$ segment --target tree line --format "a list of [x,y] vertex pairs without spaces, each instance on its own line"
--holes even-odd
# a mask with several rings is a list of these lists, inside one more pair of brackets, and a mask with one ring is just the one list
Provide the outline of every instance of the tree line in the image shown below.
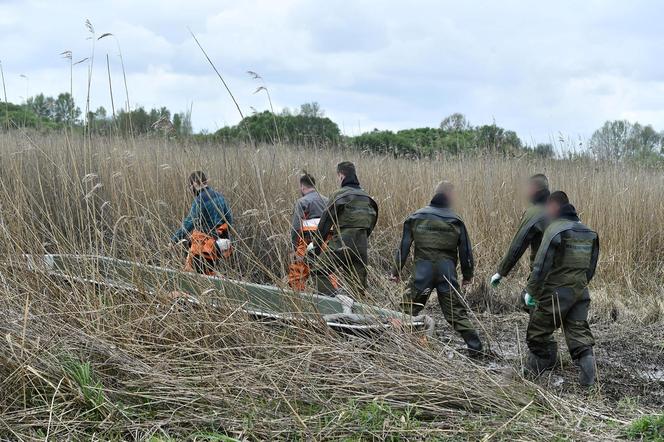
[[24,104],[17,104],[5,102],[0,105],[0,124],[5,130],[17,127],[32,128],[43,130],[70,128],[87,131],[96,134],[105,135],[116,133],[123,135],[142,135],[158,132],[174,135],[188,136],[193,134],[190,111],[177,113],[173,113],[165,107],[146,110],[143,106],[129,111],[123,109],[113,110],[109,113],[104,107],[100,107],[84,116],[70,93],[60,93],[55,97],[39,94],[28,98]]
[[[366,151],[406,157],[428,157],[443,154],[457,154],[473,152],[488,152],[509,155],[531,155],[545,158],[556,156],[555,148],[551,143],[525,144],[515,132],[493,124],[474,126],[461,113],[455,113],[443,119],[438,127],[413,128],[396,131],[374,129],[356,136],[344,136],[336,123],[326,116],[320,105],[316,102],[306,103],[293,110],[286,108],[277,113],[269,111],[256,112],[242,119],[238,124],[224,127],[213,133],[194,134],[191,121],[191,111],[174,113],[165,107],[148,109],[141,107],[132,110],[112,109],[110,113],[102,106],[84,116],[69,93],[61,93],[54,97],[37,94],[22,104],[0,103],[0,124],[2,128],[25,127],[49,130],[67,127],[102,135],[116,134],[136,136],[157,133],[173,136],[194,136],[196,140],[208,142],[245,142],[278,144],[283,143],[322,146],[342,145]],[[607,122],[593,133],[581,155],[590,156],[602,160],[633,160],[645,163],[659,163],[664,161],[664,131],[657,131],[652,126],[621,120]]]

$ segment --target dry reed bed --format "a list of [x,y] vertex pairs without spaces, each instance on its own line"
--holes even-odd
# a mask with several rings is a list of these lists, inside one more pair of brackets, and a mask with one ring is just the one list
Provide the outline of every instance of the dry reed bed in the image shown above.
[[[488,436],[530,440],[566,434],[575,439],[607,439],[619,433],[608,423],[617,418],[596,399],[589,410],[572,398],[564,400],[514,374],[491,373],[438,342],[421,343],[414,337],[393,331],[374,341],[341,338],[320,327],[282,328],[247,321],[239,312],[158,308],[153,300],[76,285],[69,286],[2,265],[0,291],[0,436],[11,438],[119,438],[146,439],[152,436],[185,436],[201,430],[222,431],[239,438],[318,439],[363,435],[367,438],[457,436],[472,439]],[[458,183],[461,212],[467,221],[477,252],[478,280],[488,277],[509,240],[523,206],[516,194],[521,178],[542,170],[575,200],[585,221],[600,231],[604,250],[597,284],[596,317],[607,318],[617,309],[622,316],[647,321],[660,320],[663,309],[661,296],[664,195],[661,172],[587,162],[476,158],[411,161],[351,152],[266,146],[260,148],[187,145],[166,140],[83,139],[15,133],[0,136],[0,250],[4,263],[23,253],[63,252],[94,253],[177,266],[181,258],[164,247],[190,202],[183,181],[189,171],[204,168],[230,201],[237,219],[238,254],[228,273],[245,279],[281,283],[288,243],[288,225],[298,172],[304,168],[319,177],[321,191],[328,193],[334,189],[334,165],[341,159],[356,160],[364,186],[376,197],[381,208],[380,224],[372,241],[372,302],[389,306],[397,300],[398,290],[383,279],[405,215],[428,201],[434,183],[444,177]],[[491,294],[480,283],[467,294],[471,302],[495,301],[509,306],[512,286]],[[82,383],[80,371],[87,361],[93,373]]]
[[181,258],[165,250],[168,238],[188,208],[190,197],[183,182],[190,170],[205,169],[216,187],[227,196],[236,217],[237,238],[241,240],[231,274],[255,281],[283,280],[289,237],[289,224],[298,174],[303,168],[317,176],[322,193],[330,193],[335,187],[334,165],[341,159],[351,159],[357,163],[362,183],[380,205],[380,223],[371,243],[371,262],[375,301],[392,306],[397,300],[399,290],[385,282],[384,274],[390,268],[393,251],[398,244],[402,222],[407,214],[427,203],[434,184],[443,177],[458,184],[460,212],[467,222],[474,245],[478,267],[476,283],[468,292],[472,301],[510,305],[525,274],[524,264],[498,292],[487,290],[485,283],[508,245],[524,206],[519,188],[523,178],[535,172],[547,172],[554,188],[567,191],[580,212],[583,221],[599,231],[602,251],[598,274],[594,282],[595,304],[594,314],[601,319],[616,318],[649,322],[660,320],[664,311],[664,173],[660,170],[582,160],[543,161],[496,157],[453,158],[416,161],[342,151],[266,146],[255,149],[244,146],[197,146],[160,139],[127,140],[99,138],[86,142],[79,138],[14,133],[0,137],[0,172],[2,176],[0,220],[4,237],[2,253],[18,250],[91,252],[177,266]]

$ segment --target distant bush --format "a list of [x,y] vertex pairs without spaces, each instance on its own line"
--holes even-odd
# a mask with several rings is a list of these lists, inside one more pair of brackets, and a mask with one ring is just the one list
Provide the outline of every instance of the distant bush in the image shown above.
[[338,125],[328,118],[324,116],[317,103],[308,103],[302,105],[299,112],[294,114],[287,110],[279,114],[275,114],[269,111],[260,112],[244,118],[241,122],[234,126],[228,126],[220,129],[212,136],[225,141],[233,141],[239,139],[245,140],[250,137],[253,142],[269,143],[286,142],[297,144],[326,144],[339,143],[341,135]]
[[552,158],[556,155],[554,147],[551,143],[537,143],[534,147],[530,147],[526,146],[525,148],[526,152],[536,157],[541,158]]
[[2,128],[9,129],[15,127],[37,127],[41,121],[38,115],[25,106],[18,105],[11,103],[0,103],[0,124]]
[[357,136],[349,138],[350,144],[358,149],[365,150],[375,153],[389,153],[398,156],[417,153],[417,149],[411,140],[391,131],[381,131],[375,130]]
[[389,153],[398,156],[404,155],[427,156],[443,153],[456,154],[478,150],[496,153],[510,154],[528,151],[514,131],[506,130],[495,125],[471,126],[462,114],[454,114],[443,120],[439,128],[427,127],[401,130],[397,132],[376,130],[353,137],[349,139],[350,144],[357,148],[379,153]]

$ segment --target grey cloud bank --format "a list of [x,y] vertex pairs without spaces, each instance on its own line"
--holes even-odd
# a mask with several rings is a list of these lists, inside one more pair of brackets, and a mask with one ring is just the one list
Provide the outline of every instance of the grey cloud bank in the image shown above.
[[[438,124],[448,113],[463,112],[475,125],[495,121],[529,141],[546,141],[560,133],[573,137],[587,137],[607,119],[627,118],[664,129],[664,63],[659,55],[664,42],[664,5],[656,1],[564,1],[547,4],[523,1],[481,2],[417,1],[242,1],[115,1],[109,2],[59,1],[0,1],[0,55],[5,71],[10,101],[21,101],[27,93],[55,93],[69,88],[68,66],[58,53],[72,49],[75,60],[88,56],[91,42],[83,24],[88,17],[98,33],[113,32],[121,43],[126,65],[132,106],[164,106],[181,111],[193,103],[194,128],[212,130],[238,121],[237,113],[186,30],[190,26],[223,72],[244,109],[266,109],[265,97],[253,94],[257,84],[245,74],[250,69],[263,75],[278,107],[294,107],[305,101],[319,101],[328,114],[348,133],[376,128],[391,129]],[[115,91],[123,90],[116,44],[109,39],[97,42],[91,107],[110,106],[103,60],[107,52],[111,58]],[[84,102],[86,67],[80,64],[75,71],[75,95],[79,103]]]

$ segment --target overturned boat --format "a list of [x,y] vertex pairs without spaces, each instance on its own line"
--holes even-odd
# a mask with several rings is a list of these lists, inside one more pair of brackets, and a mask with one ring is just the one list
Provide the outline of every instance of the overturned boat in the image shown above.
[[27,269],[70,282],[87,283],[119,290],[146,293],[171,302],[186,302],[210,308],[219,308],[226,306],[243,311],[253,318],[278,320],[287,324],[304,321],[323,322],[336,331],[361,335],[371,334],[396,326],[429,334],[433,332],[434,321],[426,316],[413,317],[402,313],[357,302],[345,296],[329,297],[308,293],[301,293],[277,287],[185,272],[123,260],[93,255],[53,254],[37,256],[27,256]]

